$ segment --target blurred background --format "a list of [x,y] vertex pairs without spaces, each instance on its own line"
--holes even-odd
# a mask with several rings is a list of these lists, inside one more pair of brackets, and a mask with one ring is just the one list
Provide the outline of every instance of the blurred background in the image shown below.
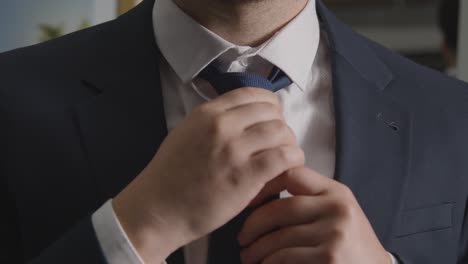
[[[351,26],[357,31],[391,49],[421,64],[468,81],[468,1],[464,0],[323,0],[336,14],[339,18]],[[130,9],[142,0],[17,0],[3,0],[0,4],[0,52],[45,41],[89,26],[95,25],[114,18]]]
[[81,0],[77,1],[71,0],[1,0],[0,5],[0,52],[5,51],[19,47],[35,44],[44,41],[78,30],[110,20],[127,11],[140,2],[136,0]]

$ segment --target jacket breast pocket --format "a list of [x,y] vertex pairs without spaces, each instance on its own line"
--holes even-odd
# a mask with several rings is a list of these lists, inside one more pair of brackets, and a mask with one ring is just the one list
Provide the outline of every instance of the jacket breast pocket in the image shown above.
[[446,203],[442,204],[423,208],[407,210],[402,212],[396,231],[396,237],[398,238],[426,232],[436,231],[451,228],[452,226],[452,212],[454,205],[453,203]]

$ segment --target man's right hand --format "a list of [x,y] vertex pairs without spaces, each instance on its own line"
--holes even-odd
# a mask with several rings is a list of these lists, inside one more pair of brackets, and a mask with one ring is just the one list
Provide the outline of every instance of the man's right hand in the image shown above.
[[198,107],[188,116],[169,134],[152,160],[134,181],[130,184],[114,199],[113,204],[117,216],[128,236],[146,263],[158,263],[178,248],[217,229],[241,212],[268,182],[288,170],[304,164],[304,154],[297,144],[294,134],[285,122],[280,104],[276,95],[266,90],[255,88],[241,88],[228,93]]

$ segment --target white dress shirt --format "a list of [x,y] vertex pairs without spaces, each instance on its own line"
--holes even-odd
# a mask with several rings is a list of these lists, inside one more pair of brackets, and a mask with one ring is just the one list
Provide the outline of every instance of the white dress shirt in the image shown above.
[[[161,83],[168,131],[177,126],[182,119],[198,105],[218,96],[210,84],[196,77],[206,66],[215,61],[222,71],[233,72],[251,71],[267,76],[274,66],[280,68],[294,83],[276,93],[283,107],[286,121],[296,135],[299,144],[304,151],[306,159],[306,166],[329,178],[334,177],[335,163],[335,123],[332,99],[332,80],[326,33],[320,31],[320,26],[315,7],[315,0],[310,0],[304,9],[288,24],[265,43],[257,47],[237,46],[227,41],[199,24],[184,12],[171,0],[156,0],[153,13],[154,29],[157,44],[163,56],[160,62]],[[94,214],[92,219],[97,236],[109,264],[142,264],[142,260],[129,240],[115,215],[109,200],[105,205]],[[184,247],[186,264],[206,264],[208,248],[208,237],[204,237]],[[283,198],[289,193],[281,193]]]

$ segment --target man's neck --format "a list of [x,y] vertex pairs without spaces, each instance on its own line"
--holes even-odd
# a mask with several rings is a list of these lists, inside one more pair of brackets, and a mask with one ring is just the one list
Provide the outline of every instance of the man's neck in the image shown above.
[[308,2],[314,0],[173,0],[181,9],[193,18],[199,23],[233,44],[247,46],[257,46],[268,40],[273,35],[301,12]]

